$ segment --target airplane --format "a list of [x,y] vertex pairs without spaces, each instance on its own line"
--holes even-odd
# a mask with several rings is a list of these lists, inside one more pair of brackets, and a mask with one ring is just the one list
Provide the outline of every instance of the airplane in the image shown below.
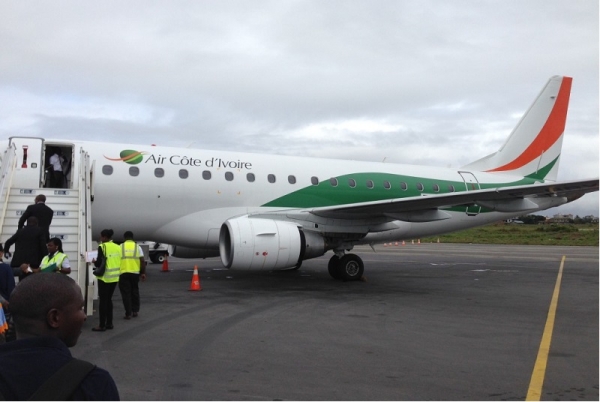
[[[3,241],[14,231],[17,218],[33,194],[48,193],[48,205],[58,205],[50,232],[70,239],[89,229],[91,238],[98,239],[101,229],[110,228],[118,235],[127,230],[133,231],[136,238],[170,244],[172,256],[186,258],[220,257],[223,265],[232,270],[287,270],[299,268],[303,261],[332,252],[327,271],[335,279],[347,281],[359,280],[364,274],[364,263],[358,255],[350,252],[357,245],[373,245],[432,236],[482,225],[558,206],[575,200],[587,193],[598,191],[598,178],[556,182],[560,159],[572,79],[565,76],[552,76],[498,151],[458,169],[398,164],[340,160],[142,145],[16,137],[0,142],[0,150],[4,150],[0,202],[9,203],[7,192],[21,197],[18,204],[4,208],[1,223]],[[49,188],[47,161],[56,147],[69,159],[64,188]],[[67,222],[78,214],[74,229],[68,235]],[[62,199],[77,191],[77,201]],[[78,252],[90,248],[88,239]]]

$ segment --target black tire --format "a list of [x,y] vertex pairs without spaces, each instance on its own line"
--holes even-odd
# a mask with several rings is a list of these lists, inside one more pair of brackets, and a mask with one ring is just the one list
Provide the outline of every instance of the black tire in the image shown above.
[[341,277],[344,281],[355,281],[360,280],[364,272],[364,264],[361,258],[354,254],[346,254],[340,259],[339,264],[339,270]]
[[333,279],[339,280],[343,279],[340,271],[340,260],[337,255],[333,255],[329,261],[328,266],[328,271],[330,275]]
[[165,260],[167,256],[167,254],[165,253],[158,253],[155,258],[158,263],[163,263]]
[[157,255],[150,255],[150,259],[152,263],[158,263],[156,256]]

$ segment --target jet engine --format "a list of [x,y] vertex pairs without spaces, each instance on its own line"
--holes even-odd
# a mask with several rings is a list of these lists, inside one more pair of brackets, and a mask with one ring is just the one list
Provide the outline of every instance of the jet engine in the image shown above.
[[227,268],[243,270],[271,270],[284,269],[299,266],[302,260],[318,257],[325,253],[325,240],[320,234],[303,230],[291,222],[270,219],[252,218],[245,216],[227,220],[221,227],[219,241],[219,249],[222,263]]

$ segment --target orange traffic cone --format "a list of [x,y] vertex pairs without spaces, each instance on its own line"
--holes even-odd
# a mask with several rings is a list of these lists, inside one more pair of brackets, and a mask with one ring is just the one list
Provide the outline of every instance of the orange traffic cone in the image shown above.
[[402,246],[405,246],[405,241],[403,240],[402,242]]
[[194,266],[194,270],[192,279],[189,291],[198,291],[202,290],[200,282],[200,279],[197,266]]
[[166,257],[165,255],[163,262],[161,272],[169,272],[168,261],[167,255]]

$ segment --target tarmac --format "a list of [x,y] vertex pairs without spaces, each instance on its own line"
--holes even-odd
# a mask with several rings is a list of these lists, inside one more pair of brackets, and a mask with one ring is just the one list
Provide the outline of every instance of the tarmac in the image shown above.
[[[116,381],[122,400],[523,400],[538,392],[540,400],[599,400],[599,255],[597,247],[511,246],[432,243],[354,248],[365,262],[364,281],[348,282],[333,280],[326,271],[329,255],[304,262],[299,270],[280,272],[247,272],[224,270],[219,259],[191,260],[168,258],[169,272],[163,272],[160,264],[148,264],[148,280],[140,284],[142,304],[139,317],[126,321],[118,288],[114,296],[115,329],[101,333],[90,331],[98,322],[98,314],[88,317],[78,344],[72,349],[73,355],[107,369]],[[201,290],[191,291],[194,264],[198,267]]]

